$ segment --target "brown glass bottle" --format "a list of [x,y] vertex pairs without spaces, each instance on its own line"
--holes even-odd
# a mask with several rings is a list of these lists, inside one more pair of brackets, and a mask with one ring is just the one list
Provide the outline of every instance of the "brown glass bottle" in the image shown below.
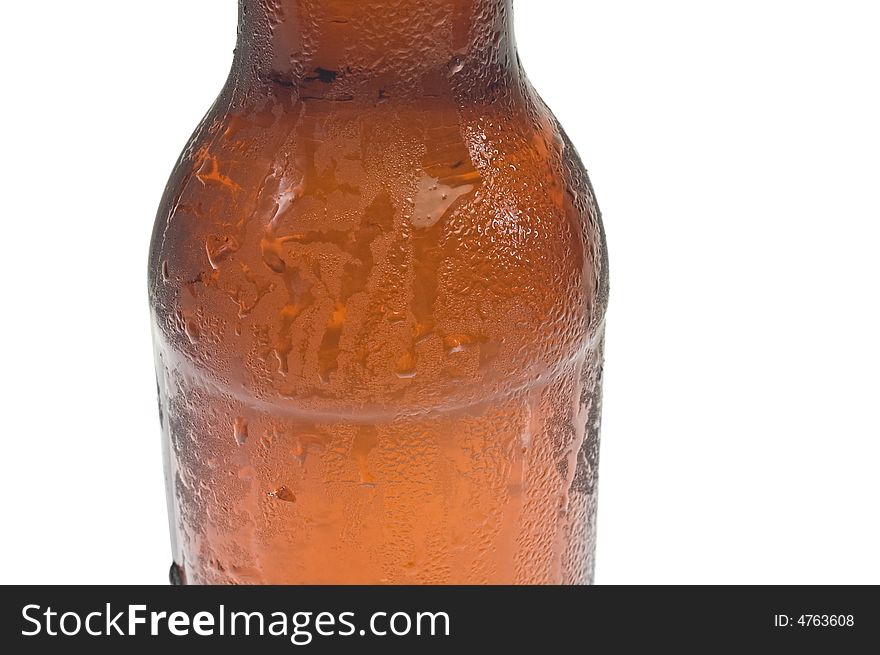
[[592,580],[604,316],[607,299],[606,251],[599,213],[584,167],[556,120],[529,85],[516,56],[510,0],[240,0],[239,40],[229,81],[183,152],[168,185],[155,226],[148,266],[174,562],[182,582],[311,584],[586,583]]

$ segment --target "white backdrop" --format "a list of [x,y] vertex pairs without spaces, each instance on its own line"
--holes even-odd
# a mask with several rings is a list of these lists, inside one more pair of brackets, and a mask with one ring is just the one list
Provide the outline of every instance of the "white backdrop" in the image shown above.
[[[880,223],[880,9],[874,1],[751,0],[727,3],[698,0],[516,0],[518,41],[528,73],[581,152],[596,187],[607,229],[612,267],[601,470],[597,582],[603,583],[880,583],[880,401],[880,314],[878,310]],[[177,154],[225,80],[235,40],[235,0],[155,0],[144,2],[46,0],[6,4],[0,34],[2,76],[3,286],[3,533],[0,583],[164,583],[170,561],[146,295],[146,256],[155,209]]]

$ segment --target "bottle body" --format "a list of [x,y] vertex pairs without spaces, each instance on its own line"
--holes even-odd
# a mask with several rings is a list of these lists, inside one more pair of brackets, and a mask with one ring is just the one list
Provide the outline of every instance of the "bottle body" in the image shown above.
[[[279,51],[308,50],[299,31],[281,32],[263,75],[251,75],[246,55],[180,158],[160,208],[150,253],[150,291],[174,559],[186,583],[374,584],[587,583],[592,579],[604,314],[607,295],[605,244],[593,193],[578,157],[550,113],[514,67],[512,76],[496,60],[504,45],[488,40],[495,53],[481,67],[467,59],[485,35],[478,30],[436,55],[442,66],[428,66],[405,85],[393,62],[366,75],[336,59],[359,60],[356,52],[336,53],[334,31],[301,59],[278,57]],[[494,0],[450,0],[445,9],[452,17],[463,2],[507,8]],[[328,2],[327,23],[339,27],[343,3]]]
[[256,406],[210,383],[172,368],[174,392],[164,391],[162,400],[169,422],[167,438],[176,562],[187,584],[584,584],[591,581],[595,530],[597,443],[590,403],[596,400],[597,351],[571,362],[552,382],[519,391],[501,400],[448,411],[432,416],[351,418],[285,415],[272,408]]

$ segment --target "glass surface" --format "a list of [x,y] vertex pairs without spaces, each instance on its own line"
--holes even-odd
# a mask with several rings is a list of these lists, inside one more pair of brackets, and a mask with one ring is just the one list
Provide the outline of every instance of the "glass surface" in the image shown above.
[[607,259],[599,212],[584,167],[559,125],[526,80],[516,55],[510,2],[503,0],[438,0],[431,2],[323,0],[241,0],[238,45],[229,81],[187,145],[170,179],[156,222],[149,261],[149,284],[175,573],[185,583],[377,584],[452,583],[580,584],[592,581]]

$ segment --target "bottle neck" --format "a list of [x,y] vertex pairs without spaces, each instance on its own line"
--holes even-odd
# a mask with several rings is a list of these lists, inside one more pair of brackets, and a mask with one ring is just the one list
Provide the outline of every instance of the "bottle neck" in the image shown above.
[[240,75],[255,76],[259,82],[288,89],[302,96],[344,101],[375,94],[377,101],[400,96],[441,96],[449,93],[479,96],[516,82],[520,73],[512,27],[512,0],[240,0],[239,25],[235,67]]

